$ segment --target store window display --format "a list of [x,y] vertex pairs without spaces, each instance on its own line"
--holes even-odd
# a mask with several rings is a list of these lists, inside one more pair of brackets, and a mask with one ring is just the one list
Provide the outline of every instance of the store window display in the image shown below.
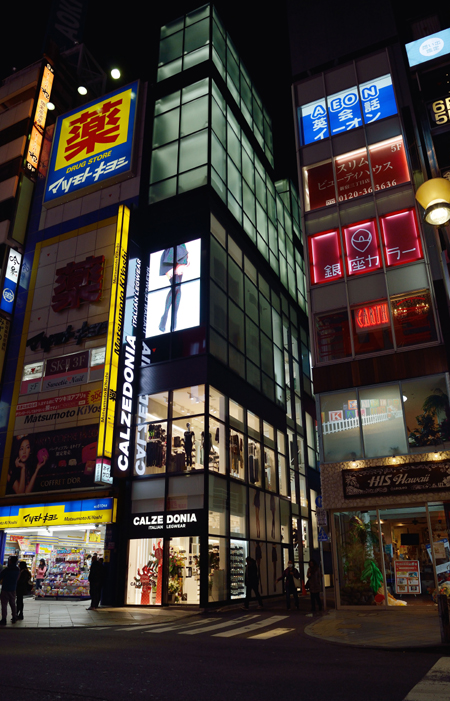
[[265,447],[264,450],[264,458],[265,478],[266,488],[271,491],[276,492],[276,477],[275,456],[275,452]]
[[231,599],[244,598],[245,594],[245,560],[248,554],[248,545],[246,541],[240,540],[230,540],[230,571],[231,593]]
[[184,537],[182,538],[171,538],[169,541],[169,551],[168,556],[169,560],[168,571],[168,603],[178,604],[182,603],[191,604],[198,604],[200,600],[200,539],[197,537]]
[[169,472],[191,471],[204,468],[204,416],[191,418],[187,421],[176,421],[172,422],[172,439],[171,454],[169,460]]
[[222,474],[226,474],[226,459],[225,436],[225,425],[218,421],[215,421],[211,416],[209,420],[208,451],[208,459],[209,469]]
[[225,538],[209,538],[208,544],[209,566],[208,591],[208,598],[210,602],[215,602],[224,601],[228,597],[227,586],[227,547]]
[[258,574],[258,590],[260,594],[264,596],[268,594],[267,581],[267,570],[268,566],[267,549],[266,544],[260,540],[250,541],[250,555],[256,562]]
[[127,604],[134,605],[162,605],[163,566],[164,540],[156,538],[151,539],[137,539],[129,541],[128,573],[127,582]]
[[262,477],[261,454],[261,450],[260,443],[248,437],[248,477],[250,484],[257,486],[262,486]]
[[265,502],[264,493],[259,489],[249,489],[249,500],[250,522],[250,538],[265,540],[266,536],[265,523]]
[[244,463],[244,438],[243,434],[232,429],[229,429],[229,444],[230,474],[234,477],[243,480],[245,476]]

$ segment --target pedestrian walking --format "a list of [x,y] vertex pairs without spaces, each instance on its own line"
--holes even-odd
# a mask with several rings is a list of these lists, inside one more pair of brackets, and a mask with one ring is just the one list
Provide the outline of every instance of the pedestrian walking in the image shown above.
[[47,568],[45,560],[41,559],[38,567],[36,571],[35,580],[35,588],[36,592],[42,588],[42,584],[47,572]]
[[322,602],[320,597],[320,593],[322,589],[322,575],[320,567],[312,558],[309,562],[309,567],[307,573],[307,588],[309,588],[311,601],[311,611],[315,612],[317,603],[320,612],[322,609]]
[[259,609],[263,609],[263,602],[259,592],[259,587],[258,570],[256,560],[255,560],[249,556],[246,559],[245,577],[246,593],[245,602],[243,608],[248,610],[251,596],[253,591],[257,599]]
[[276,581],[284,580],[286,600],[287,609],[289,610],[291,606],[291,594],[293,594],[295,606],[299,610],[299,600],[298,596],[296,583],[294,578],[300,579],[300,575],[298,571],[294,566],[293,561],[289,559],[287,568],[284,570],[282,575]]
[[17,582],[16,595],[17,620],[24,620],[23,611],[24,607],[24,603],[23,599],[25,594],[29,593],[31,589],[30,585],[31,575],[29,570],[25,561],[21,561],[19,564],[19,576]]
[[103,569],[102,564],[98,561],[97,554],[93,553],[91,561],[91,565],[88,579],[90,584],[91,606],[86,610],[97,610],[99,605],[101,593],[103,574]]
[[19,575],[19,569],[17,566],[17,556],[10,556],[8,559],[8,565],[0,573],[0,582],[2,586],[1,596],[0,594],[2,617],[0,621],[0,625],[4,626],[7,622],[7,608],[9,602],[12,614],[11,622],[15,624],[17,619],[16,602],[16,588]]

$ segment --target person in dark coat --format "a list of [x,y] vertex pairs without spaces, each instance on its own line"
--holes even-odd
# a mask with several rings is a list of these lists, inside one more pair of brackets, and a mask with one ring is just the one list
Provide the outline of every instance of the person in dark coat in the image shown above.
[[300,579],[300,575],[298,571],[294,566],[292,560],[288,560],[288,567],[284,570],[282,575],[276,581],[284,580],[285,591],[286,597],[286,601],[287,609],[289,610],[291,606],[290,597],[292,593],[294,597],[294,602],[297,609],[299,609],[299,600],[298,596],[296,583],[294,578]]
[[97,554],[95,552],[92,557],[90,570],[88,579],[90,584],[91,606],[86,610],[97,610],[99,605],[100,600],[103,576],[103,567],[97,558]]
[[25,561],[21,561],[19,564],[19,576],[17,581],[16,594],[17,618],[19,621],[24,619],[23,613],[24,605],[23,598],[25,594],[29,593],[29,583],[31,578],[31,574],[29,570]]
[[4,626],[7,622],[7,608],[9,603],[12,613],[11,623],[16,623],[17,618],[16,603],[16,592],[17,582],[19,575],[19,569],[17,566],[17,556],[10,556],[7,565],[0,573],[0,582],[2,585],[2,589],[0,597],[1,603],[2,617],[0,621],[0,625]]
[[248,610],[252,591],[253,591],[257,599],[259,609],[263,609],[263,602],[259,592],[259,585],[258,570],[256,561],[249,556],[246,560],[245,578],[246,592],[245,602],[243,608]]

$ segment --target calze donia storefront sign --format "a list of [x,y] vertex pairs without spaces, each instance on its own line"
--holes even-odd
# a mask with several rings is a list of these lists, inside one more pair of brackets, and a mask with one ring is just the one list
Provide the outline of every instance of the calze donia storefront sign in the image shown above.
[[450,462],[431,463],[408,465],[395,467],[387,466],[357,470],[342,470],[344,495],[347,498],[359,498],[363,496],[370,496],[379,495],[386,496],[442,490],[450,490]]
[[203,514],[202,510],[181,511],[133,514],[131,516],[131,531],[130,536],[134,538],[157,537],[170,537],[173,535],[179,535],[182,533],[189,536],[200,535],[202,524]]

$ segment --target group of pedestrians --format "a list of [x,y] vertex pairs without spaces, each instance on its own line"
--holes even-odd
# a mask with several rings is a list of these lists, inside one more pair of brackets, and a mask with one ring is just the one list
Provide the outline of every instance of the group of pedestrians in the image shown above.
[[[311,611],[316,612],[316,605],[320,612],[323,608],[320,593],[322,590],[322,574],[319,566],[312,558],[309,562],[306,586],[310,593],[311,607]],[[246,593],[245,602],[243,608],[248,609],[251,596],[254,592],[258,603],[258,609],[263,609],[263,603],[259,589],[259,575],[256,561],[251,557],[247,557],[246,562],[245,577]],[[288,611],[291,607],[291,595],[293,596],[295,607],[299,610],[299,600],[296,580],[301,580],[301,575],[295,567],[293,562],[289,559],[287,567],[276,581],[278,582],[283,580],[286,599],[286,604]]]
[[31,589],[30,581],[31,575],[26,562],[22,560],[17,566],[18,556],[10,556],[6,567],[0,573],[0,582],[2,589],[0,597],[1,603],[1,616],[0,625],[4,626],[7,622],[7,609],[9,604],[12,615],[11,622],[14,624],[18,620],[23,620],[24,617],[23,612],[24,605],[23,598]]
[[[1,616],[0,625],[4,627],[7,623],[7,616],[8,604],[11,610],[11,623],[15,624],[17,620],[24,620],[24,596],[32,591],[31,574],[25,561],[18,562],[18,556],[9,556],[7,565],[0,573],[0,583],[2,588],[0,596],[1,608]],[[103,558],[98,559],[95,553],[92,558],[89,576],[91,604],[88,610],[98,610],[104,578],[103,565]],[[47,567],[45,562],[42,558],[36,571],[35,590],[40,590],[47,571]]]

